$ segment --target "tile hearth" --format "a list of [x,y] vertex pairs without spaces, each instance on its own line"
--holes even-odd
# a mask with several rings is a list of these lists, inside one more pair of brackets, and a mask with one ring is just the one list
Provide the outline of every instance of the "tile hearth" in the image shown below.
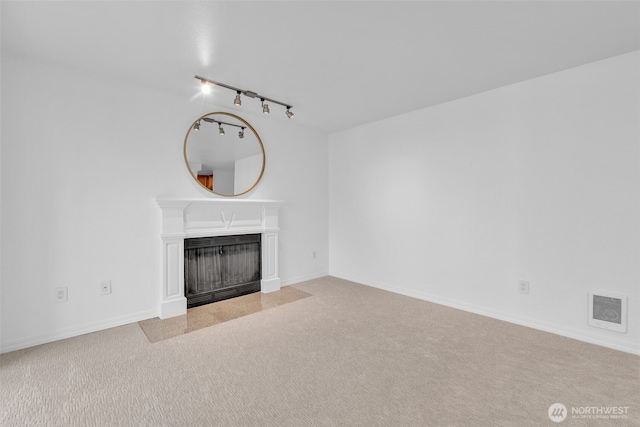
[[267,293],[258,292],[210,304],[188,309],[186,314],[162,320],[158,318],[150,319],[138,322],[150,343],[153,343],[181,335],[251,314],[266,310],[311,296],[309,293],[302,291],[291,286],[286,286],[275,292]]

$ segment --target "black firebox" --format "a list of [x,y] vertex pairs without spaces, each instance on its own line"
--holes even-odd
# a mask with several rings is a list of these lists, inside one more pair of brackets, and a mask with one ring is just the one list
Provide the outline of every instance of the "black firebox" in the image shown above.
[[184,265],[185,295],[187,299],[187,308],[190,308],[260,291],[261,273],[261,234],[207,237],[184,239]]

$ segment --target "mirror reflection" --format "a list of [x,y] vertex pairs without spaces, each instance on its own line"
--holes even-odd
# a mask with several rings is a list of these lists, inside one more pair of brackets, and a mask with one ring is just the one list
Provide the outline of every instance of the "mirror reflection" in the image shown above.
[[222,112],[214,112],[198,117],[190,127],[185,138],[184,147],[185,161],[190,172],[200,185],[215,194],[223,196],[236,196],[249,192],[257,185],[263,174],[265,163],[265,156],[263,144],[255,129],[245,120],[234,114]]

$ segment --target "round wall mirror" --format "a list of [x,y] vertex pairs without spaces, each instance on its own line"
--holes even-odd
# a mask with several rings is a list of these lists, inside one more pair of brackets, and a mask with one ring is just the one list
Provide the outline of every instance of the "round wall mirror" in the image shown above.
[[246,120],[234,114],[223,112],[213,112],[204,115],[195,120],[187,132],[184,143],[184,156],[188,170],[200,186],[213,193],[222,196],[239,196],[252,190],[258,183],[262,177],[264,171],[266,158],[263,144],[257,132]]

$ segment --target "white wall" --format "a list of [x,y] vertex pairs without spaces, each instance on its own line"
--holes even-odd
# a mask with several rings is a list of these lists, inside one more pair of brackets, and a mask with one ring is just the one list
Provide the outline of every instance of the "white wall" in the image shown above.
[[247,157],[236,161],[234,171],[234,194],[241,193],[252,187],[255,183],[259,175],[259,173],[262,167],[263,158],[261,154]]
[[[640,134],[640,52],[620,56],[330,135],[329,142],[330,271],[332,275],[640,354],[640,202],[639,148]],[[587,291],[596,289],[629,295],[629,329],[626,335],[587,326]],[[517,281],[530,280],[530,295],[518,294]]]
[[235,180],[234,182],[235,175],[233,170],[227,169],[217,168],[214,172],[214,177],[213,190],[218,193],[223,194],[235,194],[234,188],[235,186]]
[[[1,203],[0,348],[2,352],[154,316],[159,292],[159,213],[153,197],[210,197],[188,174],[182,155],[183,136],[194,118],[214,110],[238,113],[254,125],[265,143],[267,163],[262,183],[244,198],[283,200],[280,239],[280,275],[284,285],[327,274],[329,245],[331,274],[633,352],[640,352],[639,233],[639,53],[633,53],[331,135],[328,161],[326,135],[254,113],[201,104],[108,76],[99,76],[100,85],[80,72],[26,59],[2,56]],[[586,326],[586,291],[599,288],[629,295],[629,332],[623,335]],[[55,303],[53,290],[60,285],[69,287],[69,302]],[[515,291],[517,279],[531,280],[531,294],[522,296]],[[113,294],[99,296],[99,281],[112,279]]]
[[[93,76],[28,59],[2,55],[1,196],[1,257],[0,348],[3,352],[155,316],[160,290],[160,212],[153,197],[210,197],[188,174],[182,152],[184,136],[195,118],[208,112],[226,109],[167,94],[110,76]],[[259,132],[265,145],[267,163],[262,183],[244,198],[285,200],[281,218],[280,276],[284,285],[327,274],[328,257],[327,135],[297,127],[295,122],[237,110]],[[55,287],[68,286],[69,302],[57,303],[54,298]],[[99,295],[100,280],[112,280],[113,294],[106,296]],[[310,258],[314,249],[320,255],[315,259]]]

